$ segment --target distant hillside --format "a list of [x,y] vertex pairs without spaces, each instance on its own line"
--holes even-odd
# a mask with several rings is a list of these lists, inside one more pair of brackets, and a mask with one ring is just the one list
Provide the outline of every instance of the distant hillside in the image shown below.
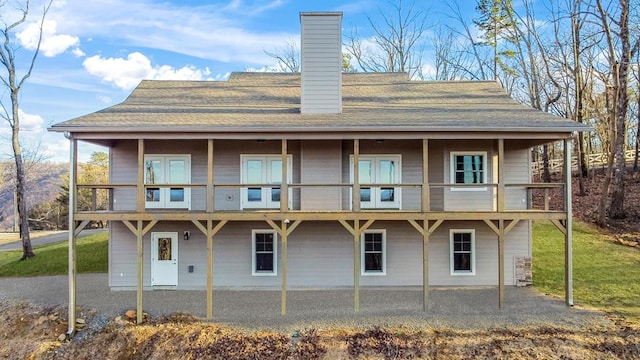
[[[58,196],[62,182],[62,176],[68,174],[69,165],[64,163],[42,162],[44,163],[35,163],[27,165],[27,201],[30,207],[36,204],[40,204],[52,201]],[[0,173],[1,177],[0,188],[0,231],[7,231],[13,229],[14,221],[14,166],[12,162],[0,162]]]

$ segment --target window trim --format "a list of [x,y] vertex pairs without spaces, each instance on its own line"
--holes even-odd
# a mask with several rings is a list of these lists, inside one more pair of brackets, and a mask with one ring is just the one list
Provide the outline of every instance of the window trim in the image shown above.
[[[450,234],[449,238],[450,242],[450,276],[476,276],[476,258],[475,235],[475,229],[450,229]],[[463,271],[454,269],[454,234],[458,234],[460,233],[467,233],[471,235],[471,271]]]
[[[262,175],[264,184],[268,183],[270,173],[269,162],[273,160],[281,160],[283,156],[274,154],[240,154],[240,180],[241,184],[248,184],[246,166],[249,161],[254,160],[258,160],[263,161],[265,171]],[[240,205],[242,210],[247,209],[276,209],[280,208],[280,201],[275,202],[270,201],[269,192],[268,190],[274,187],[282,187],[280,186],[276,186],[270,187],[266,186],[261,188],[261,195],[264,199],[258,203],[252,203],[247,201],[248,191],[249,187],[242,187],[240,193]],[[287,183],[292,183],[292,154],[287,154]],[[292,209],[293,199],[293,193],[291,188],[289,188],[288,195],[288,207]]]
[[[396,184],[401,185],[402,183],[402,154],[359,154],[359,161],[366,160],[371,160],[374,165],[372,167],[376,169],[374,172],[374,184],[364,186],[372,189],[372,201],[366,202],[360,201],[361,208],[366,209],[402,209],[402,187],[394,187],[394,201],[386,203],[380,200],[380,191],[381,187],[375,186],[377,182],[377,174],[378,162],[382,160],[390,160],[396,162],[395,176],[397,177]],[[354,172],[354,155],[350,154],[349,170],[350,174],[350,183],[355,185]],[[350,199],[353,199],[353,187],[350,190]],[[353,201],[349,201],[350,209],[353,205]]]
[[[272,229],[253,229],[252,232],[252,237],[251,266],[252,276],[277,276],[278,254],[278,241],[277,232]],[[269,272],[265,271],[256,271],[256,234],[273,234],[273,271]]]
[[[361,276],[387,276],[387,245],[386,247],[387,240],[386,233],[386,229],[368,229],[363,232],[360,237],[360,258]],[[365,235],[370,233],[378,233],[382,234],[382,271],[367,271],[365,268]]]
[[[143,181],[145,186],[154,184],[147,183],[147,176],[146,165],[147,161],[160,160],[162,163],[163,175],[162,173],[163,182],[157,185],[170,185],[166,178],[170,160],[180,160],[185,161],[185,180],[182,184],[192,184],[192,171],[191,154],[144,154],[143,165],[143,170],[144,176]],[[184,201],[171,203],[170,196],[171,187],[160,187],[161,198],[164,201],[156,202],[146,201],[147,191],[150,188],[146,186],[144,191],[145,197],[145,209],[165,209],[182,208],[191,209],[191,187],[186,187],[182,188],[184,191]]]
[[489,182],[488,155],[488,151],[451,151],[450,154],[449,169],[450,167],[450,183],[454,185],[458,183],[455,182],[456,178],[455,156],[463,155],[479,155],[483,157],[483,161],[482,163],[483,169],[482,176],[483,174],[482,182],[474,184],[476,186],[471,186],[457,187],[453,186],[449,189],[452,191],[470,191],[474,192],[483,191],[487,191],[488,188],[486,186],[482,186],[482,184],[488,184]]

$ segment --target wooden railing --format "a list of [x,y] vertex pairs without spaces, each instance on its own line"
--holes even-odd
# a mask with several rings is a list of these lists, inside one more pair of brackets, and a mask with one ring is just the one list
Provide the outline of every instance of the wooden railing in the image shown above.
[[[439,200],[432,199],[436,191],[449,191],[453,188],[485,188],[487,204],[481,209],[458,209],[453,211],[498,211],[497,201],[499,192],[514,189],[522,189],[523,207],[514,208],[505,203],[504,211],[563,211],[564,191],[564,183],[505,183],[503,187],[496,183],[484,184],[470,184],[428,183],[424,201],[414,201],[415,207],[404,205],[402,211],[415,211],[430,212],[451,211],[443,198]],[[127,183],[129,184],[77,184],[77,190],[90,197],[89,205],[85,202],[81,208],[75,210],[79,212],[92,211],[114,211],[114,194],[119,189],[128,189],[135,193],[128,195],[134,197],[137,190],[137,184]],[[288,185],[289,190],[311,188],[337,189],[353,191],[354,184],[346,183],[327,184],[313,183],[292,183]],[[414,189],[415,195],[420,196],[423,187],[423,183],[404,183],[402,184],[360,184],[360,188],[365,187],[377,187],[403,189]],[[217,191],[224,189],[238,189],[253,187],[274,187],[274,184],[235,184],[214,184],[211,188],[213,194],[204,195],[215,197]],[[207,184],[145,184],[143,188],[174,187],[197,189],[208,189]],[[332,211],[350,211],[349,207],[345,208],[343,203],[339,200]],[[105,200],[100,205],[97,200],[99,196]],[[213,211],[221,211],[214,204]],[[205,209],[191,209],[195,211],[205,211]],[[261,209],[249,209],[248,211],[256,211]],[[300,209],[291,209],[291,211],[300,211]],[[455,192],[459,195],[465,192]],[[300,201],[302,195],[298,193]],[[239,208],[234,211],[243,210]],[[276,209],[268,209],[272,211]]]
[[[590,154],[587,156],[587,160],[589,168],[600,167],[605,167],[608,161],[608,154],[604,153],[599,153],[595,154]],[[549,159],[549,171],[553,173],[562,171],[564,164],[564,160],[561,158],[556,158],[552,159]],[[542,172],[543,166],[542,160],[531,162],[532,175],[538,175]],[[632,163],[635,159],[635,149],[625,151],[625,161],[628,163]],[[578,167],[577,156],[573,156],[571,162],[572,170],[577,171]]]

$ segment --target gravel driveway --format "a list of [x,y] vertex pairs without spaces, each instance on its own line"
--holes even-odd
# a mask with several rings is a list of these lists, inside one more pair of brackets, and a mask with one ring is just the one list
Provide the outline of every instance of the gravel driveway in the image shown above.
[[[287,300],[287,316],[280,316],[280,291],[236,290],[214,290],[214,322],[252,329],[292,330],[310,328],[344,327],[401,326],[409,328],[436,328],[447,327],[463,329],[476,329],[522,325],[553,324],[579,327],[607,322],[606,318],[600,313],[565,306],[562,300],[542,294],[530,287],[526,288],[506,287],[504,309],[498,309],[496,288],[468,288],[458,289],[432,288],[430,292],[430,308],[428,312],[422,312],[422,291],[418,288],[361,289],[360,295],[361,303],[359,314],[353,311],[353,289],[325,290],[289,290]],[[66,305],[68,301],[67,275],[25,278],[0,278],[0,298],[29,302],[42,305]],[[136,291],[109,291],[107,274],[86,274],[78,276],[77,304],[88,308],[92,308],[109,317],[114,317],[129,309],[135,309]],[[144,310],[153,316],[183,311],[203,318],[206,313],[206,291],[186,291],[156,290],[143,292]]]

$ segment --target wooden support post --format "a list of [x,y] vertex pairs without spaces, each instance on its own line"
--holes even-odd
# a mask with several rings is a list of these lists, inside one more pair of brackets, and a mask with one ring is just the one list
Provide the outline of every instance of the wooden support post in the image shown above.
[[423,139],[423,144],[422,167],[422,197],[421,208],[422,212],[430,212],[430,193],[428,171],[428,139]]
[[429,303],[429,260],[429,242],[430,238],[429,225],[429,221],[425,218],[423,221],[423,233],[422,231],[423,239],[423,255],[422,253],[423,261],[423,311],[428,311]]
[[206,236],[207,240],[207,310],[207,319],[213,319],[213,238],[217,233],[227,222],[227,220],[219,221],[215,227],[212,227],[213,223],[212,219],[208,219],[206,223],[206,227],[201,224],[199,220],[192,220],[192,223]]
[[281,255],[281,314],[282,316],[286,315],[287,299],[287,252],[288,230],[287,228],[289,220],[284,219],[281,224],[281,238],[282,244]]
[[76,316],[76,276],[77,272],[76,259],[76,236],[75,231],[76,225],[75,216],[77,208],[77,190],[76,186],[77,182],[77,140],[70,137],[70,161],[69,184],[69,210],[68,214],[69,220],[68,243],[68,281],[69,288],[68,325],[67,336],[73,336],[75,332]]
[[565,194],[566,229],[565,238],[565,301],[567,306],[574,306],[573,291],[572,248],[572,203],[571,180],[571,158],[570,139],[564,139],[564,160]]
[[208,218],[206,227],[207,247],[207,319],[213,319],[213,241],[212,220]]
[[352,212],[360,212],[360,196],[359,169],[359,140],[354,138],[353,143],[354,148],[353,163],[354,168],[353,172],[354,178],[353,176],[352,199]]
[[288,170],[288,163],[287,159],[288,145],[286,139],[281,139],[281,150],[282,172],[282,177],[280,193],[280,212],[287,212],[289,207],[288,194],[289,196],[288,187],[288,176],[287,178]]
[[136,232],[137,240],[137,303],[136,307],[137,315],[137,324],[141,324],[143,320],[143,270],[144,266],[143,247],[143,221],[139,220],[138,219]]
[[214,148],[213,139],[208,139],[208,145],[207,168],[207,176],[206,199],[206,212],[215,212],[215,190],[213,185],[214,179],[214,168],[213,170],[214,162]]
[[144,160],[144,139],[138,139],[138,171],[137,184],[136,207],[136,212],[143,212],[145,208],[145,199],[144,176],[145,167]]
[[504,242],[505,232],[504,219],[500,219],[499,222],[498,245],[498,281],[499,303],[499,308],[503,309],[504,301],[504,290],[505,292],[504,283],[504,270],[505,266],[504,261]]
[[360,296],[359,298],[360,286],[359,284],[360,280],[360,270],[361,266],[360,261],[361,257],[360,250],[360,230],[359,221],[357,218],[354,222],[353,230],[354,242],[354,308],[355,312],[359,312],[360,306]]

